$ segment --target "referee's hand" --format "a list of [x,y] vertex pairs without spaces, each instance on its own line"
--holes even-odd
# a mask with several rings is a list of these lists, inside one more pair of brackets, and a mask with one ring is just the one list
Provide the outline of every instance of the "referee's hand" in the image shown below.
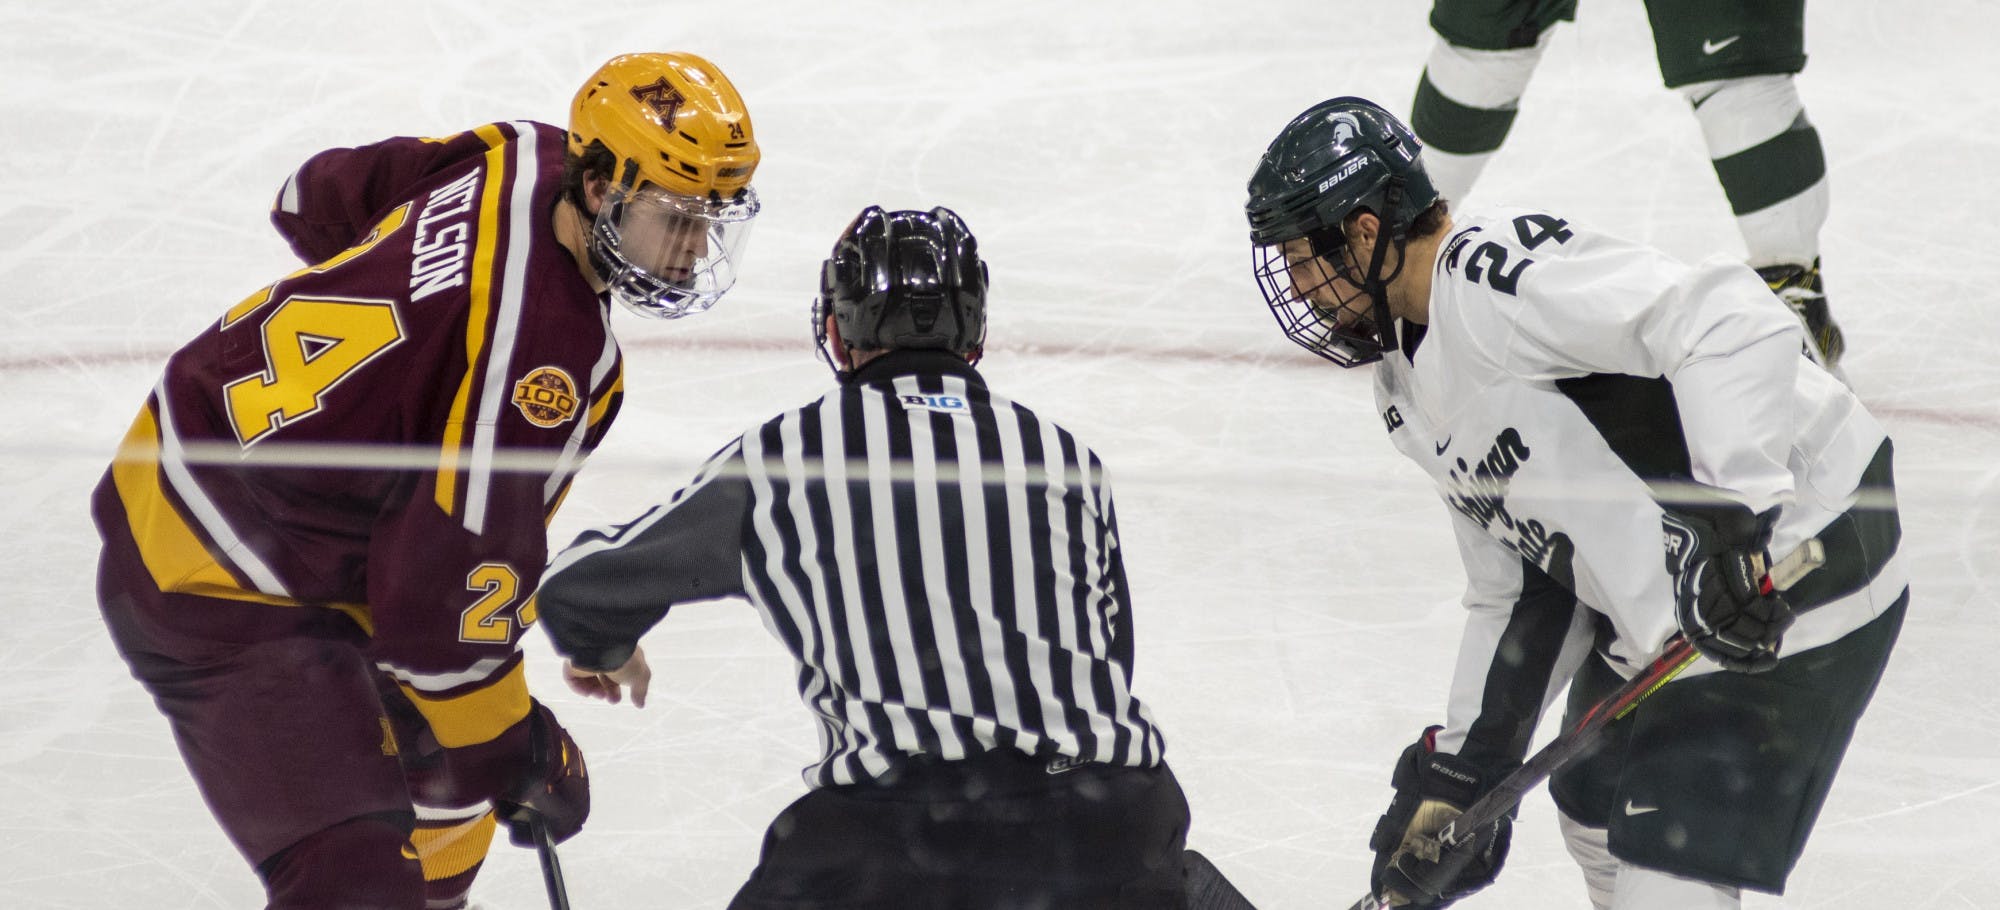
[[566,660],[564,666],[564,680],[572,691],[589,698],[603,699],[615,705],[622,701],[624,689],[629,686],[634,707],[644,708],[650,681],[651,673],[642,648],[635,647],[633,654],[623,665],[614,670],[602,671],[581,669]]

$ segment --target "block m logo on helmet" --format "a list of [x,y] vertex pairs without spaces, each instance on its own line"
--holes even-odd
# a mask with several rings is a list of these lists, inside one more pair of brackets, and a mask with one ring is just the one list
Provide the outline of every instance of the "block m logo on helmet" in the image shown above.
[[[673,131],[680,110],[687,100],[685,95],[667,81],[664,76],[649,84],[635,87],[630,90],[632,96],[649,107],[659,117],[664,130]],[[736,127],[734,138],[740,138],[740,127]]]

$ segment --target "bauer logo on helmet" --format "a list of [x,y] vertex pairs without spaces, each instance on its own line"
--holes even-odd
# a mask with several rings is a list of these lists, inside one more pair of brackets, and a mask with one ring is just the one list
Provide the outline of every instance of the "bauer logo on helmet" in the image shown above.
[[1339,170],[1322,181],[1317,187],[1317,191],[1322,193],[1363,169],[1367,164],[1369,159],[1365,156],[1359,156],[1350,161]]

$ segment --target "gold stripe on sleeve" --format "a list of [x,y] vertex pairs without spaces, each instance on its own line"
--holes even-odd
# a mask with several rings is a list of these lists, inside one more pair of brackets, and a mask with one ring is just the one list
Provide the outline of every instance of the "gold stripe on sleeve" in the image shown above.
[[597,399],[591,404],[588,413],[589,426],[594,427],[600,422],[609,408],[623,393],[623,368],[621,363],[617,375],[607,389],[597,395]]
[[522,663],[516,660],[507,673],[483,686],[457,696],[437,697],[429,696],[400,681],[398,686],[425,717],[440,745],[451,749],[490,741],[527,716],[530,709],[530,699]]

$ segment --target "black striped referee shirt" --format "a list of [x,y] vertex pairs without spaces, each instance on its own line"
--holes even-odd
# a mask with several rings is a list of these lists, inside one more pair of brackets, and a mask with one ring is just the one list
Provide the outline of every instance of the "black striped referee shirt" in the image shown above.
[[953,759],[1006,748],[1049,759],[1150,767],[1161,763],[1164,740],[1131,688],[1133,624],[1109,486],[1101,460],[1065,429],[988,390],[974,369],[947,353],[903,351],[882,355],[824,398],[770,420],[722,448],[673,499],[625,524],[586,532],[555,560],[537,595],[538,610],[558,650],[582,668],[615,669],[673,604],[729,596],[746,596],[797,661],[799,694],[820,723],[821,758],[804,771],[809,785],[825,786],[877,779],[914,754]]

